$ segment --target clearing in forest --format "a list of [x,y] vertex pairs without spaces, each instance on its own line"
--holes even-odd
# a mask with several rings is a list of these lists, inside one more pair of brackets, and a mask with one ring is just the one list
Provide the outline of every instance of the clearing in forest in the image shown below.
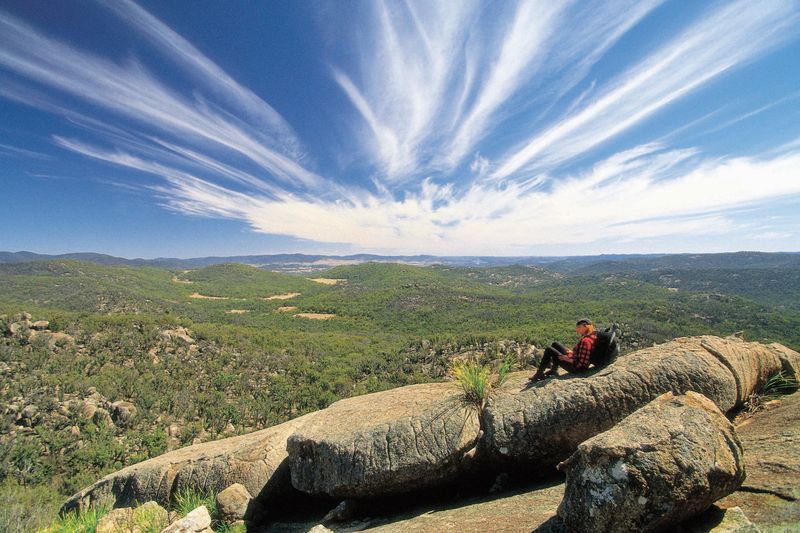
[[225,300],[229,299],[228,297],[208,296],[200,294],[196,292],[188,296],[191,298],[199,299],[220,300]]
[[347,281],[343,279],[327,278],[309,278],[311,281],[322,284],[327,285],[335,285]]
[[290,293],[275,295],[264,298],[266,300],[284,300],[293,298],[300,295],[300,293],[298,292],[290,292]]
[[293,315],[295,317],[312,319],[317,320],[328,320],[336,316],[335,314],[323,313],[300,313]]

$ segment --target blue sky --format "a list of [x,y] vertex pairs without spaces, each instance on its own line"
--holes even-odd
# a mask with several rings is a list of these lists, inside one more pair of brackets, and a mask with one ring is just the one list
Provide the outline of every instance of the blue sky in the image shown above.
[[793,0],[694,2],[646,0],[582,2],[434,2],[146,2],[77,0],[62,2],[0,0],[0,225],[0,249],[53,253],[93,251],[129,257],[175,257],[292,252],[469,255],[568,255],[626,252],[800,251],[800,4]]

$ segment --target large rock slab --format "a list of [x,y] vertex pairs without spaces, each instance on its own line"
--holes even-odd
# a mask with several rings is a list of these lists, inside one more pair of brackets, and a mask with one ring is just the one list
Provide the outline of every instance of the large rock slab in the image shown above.
[[185,489],[199,491],[218,492],[235,483],[240,483],[252,494],[262,499],[287,493],[292,490],[287,462],[286,441],[291,434],[314,417],[315,412],[279,425],[245,435],[195,445],[173,451],[128,467],[107,476],[73,496],[62,507],[62,512],[78,509],[82,510],[91,505],[110,505],[114,507],[130,506],[138,502],[153,500],[165,505],[169,504],[172,495]]
[[700,337],[701,346],[718,359],[731,371],[736,384],[737,396],[737,405],[741,405],[754,393],[762,389],[770,377],[782,370],[789,375],[797,376],[800,371],[800,354],[776,343],[768,345],[755,342],[747,342],[735,337],[722,338],[710,336]]
[[735,491],[745,478],[742,446],[732,425],[715,404],[700,394],[690,392],[683,396],[666,393],[626,418],[612,429],[580,444],[576,452],[559,467],[566,472],[566,490],[557,513],[571,532],[616,532],[665,530],[705,510],[715,501]]
[[737,426],[736,430],[745,450],[745,464],[747,479],[739,491],[717,502],[720,507],[740,507],[755,524],[765,530],[800,530],[800,391],[791,395],[782,397],[779,402],[773,402],[768,408],[758,412]]
[[415,385],[343,400],[331,405],[290,437],[287,445],[293,485],[299,490],[312,494],[324,494],[335,497],[356,498],[411,491],[452,479],[462,468],[464,454],[474,447],[480,432],[478,411],[463,403],[463,394],[454,382]]
[[578,376],[567,375],[530,385],[527,381],[530,373],[512,373],[483,412],[484,437],[481,442],[480,455],[492,462],[534,474],[545,468],[551,467],[571,454],[581,442],[613,427],[616,423],[665,392],[679,394],[694,391],[709,397],[724,413],[742,403],[754,388],[762,384],[766,376],[788,369],[796,373],[800,368],[800,355],[780,345],[767,345],[746,342],[740,339],[703,336],[681,338],[626,355],[598,372]]

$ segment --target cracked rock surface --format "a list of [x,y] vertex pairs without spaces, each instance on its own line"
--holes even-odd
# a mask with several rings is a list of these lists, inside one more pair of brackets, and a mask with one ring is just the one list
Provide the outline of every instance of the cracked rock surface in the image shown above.
[[625,419],[612,429],[580,444],[576,452],[559,467],[566,472],[566,489],[558,514],[568,530],[578,532],[616,532],[665,530],[705,510],[715,501],[737,490],[745,477],[742,446],[731,423],[712,402],[700,394],[690,392],[685,395],[664,394]]
[[85,509],[91,504],[109,504],[114,507],[130,506],[136,502],[153,500],[165,505],[169,503],[172,495],[185,489],[218,492],[235,483],[243,485],[249,493],[262,498],[282,494],[292,490],[286,462],[286,441],[289,435],[313,417],[312,413],[285,423],[245,435],[199,444],[176,450],[125,468],[103,478],[70,498],[62,507],[62,511]]
[[533,474],[553,466],[571,454],[581,442],[611,428],[625,417],[665,392],[683,394],[689,391],[697,392],[712,400],[723,413],[739,405],[771,375],[781,370],[797,373],[800,369],[800,354],[778,344],[766,345],[734,338],[703,336],[681,338],[626,355],[605,369],[581,375],[566,375],[529,385],[527,381],[528,373],[512,373],[483,413],[484,436],[480,450],[483,457],[497,464],[527,470]]
[[453,383],[434,383],[409,386],[342,400],[331,405],[290,437],[287,445],[293,486],[301,491],[338,497],[366,497],[414,490],[451,479],[462,469],[462,458],[475,444],[480,430],[477,410],[463,403],[461,390]]

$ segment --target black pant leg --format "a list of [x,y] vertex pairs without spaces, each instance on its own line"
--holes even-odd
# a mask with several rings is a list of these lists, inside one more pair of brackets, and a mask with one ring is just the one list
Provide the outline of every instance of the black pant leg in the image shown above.
[[558,365],[558,357],[560,354],[553,346],[545,348],[542,359],[537,372],[542,373],[550,367],[556,369]]

